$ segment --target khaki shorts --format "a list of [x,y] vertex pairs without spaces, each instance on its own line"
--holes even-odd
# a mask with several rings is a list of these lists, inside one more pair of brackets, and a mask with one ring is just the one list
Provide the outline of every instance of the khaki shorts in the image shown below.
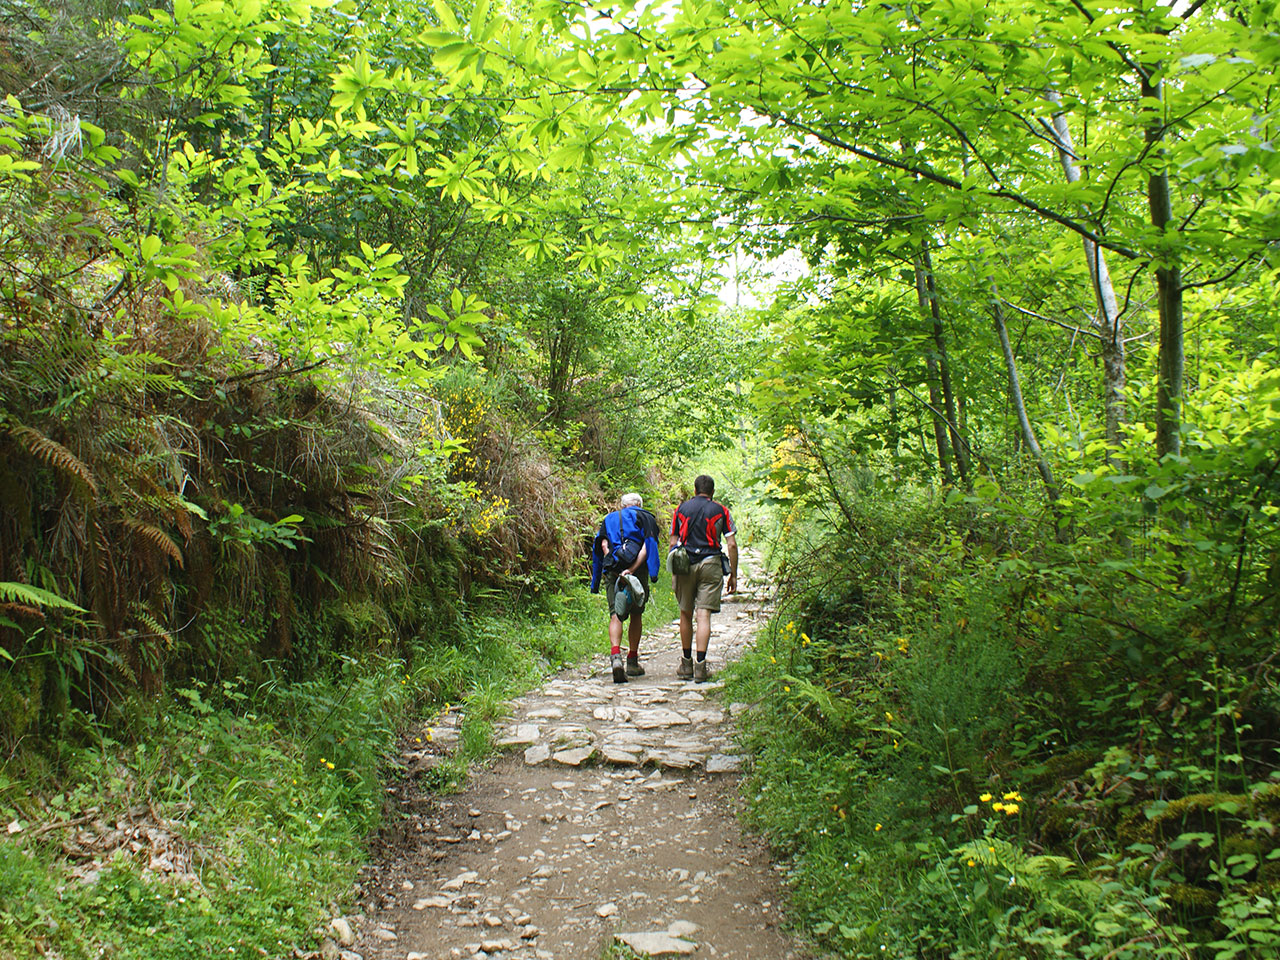
[[[617,573],[607,573],[603,575],[606,580],[606,598],[611,617],[613,613],[616,591]],[[646,600],[646,604],[651,595],[651,590],[647,565],[643,563],[635,574],[642,586]],[[642,617],[641,611],[633,607],[627,618],[628,620]]]
[[714,613],[720,611],[723,585],[723,572],[720,556],[717,554],[703,559],[695,564],[688,575],[680,577],[673,577],[673,587],[680,611],[684,613],[690,613],[697,609],[707,609]]

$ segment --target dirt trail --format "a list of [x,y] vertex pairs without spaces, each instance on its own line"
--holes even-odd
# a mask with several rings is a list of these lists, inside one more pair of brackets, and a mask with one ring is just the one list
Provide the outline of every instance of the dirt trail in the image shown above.
[[[512,704],[512,722],[498,733],[508,753],[490,766],[474,772],[464,792],[451,797],[403,801],[412,812],[396,845],[400,852],[377,869],[364,886],[373,908],[345,960],[433,960],[498,957],[508,960],[597,960],[615,935],[655,957],[687,953],[730,960],[796,960],[806,954],[779,929],[781,891],[766,852],[757,840],[743,835],[736,818],[739,759],[733,752],[731,724],[745,705],[722,703],[714,670],[740,655],[766,617],[767,583],[746,576],[742,590],[713,618],[712,683],[677,682],[678,632],[674,621],[649,630],[640,651],[647,675],[615,686],[604,654],[555,678]],[[456,735],[448,727],[432,729],[434,749],[447,748]],[[409,767],[431,763],[431,750],[408,754]]]

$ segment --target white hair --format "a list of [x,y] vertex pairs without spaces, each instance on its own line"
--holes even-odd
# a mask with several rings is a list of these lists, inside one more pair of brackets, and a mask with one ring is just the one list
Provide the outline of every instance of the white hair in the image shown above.
[[643,501],[641,495],[637,492],[630,492],[623,495],[620,499],[620,506],[625,507],[633,506],[636,507],[643,507]]

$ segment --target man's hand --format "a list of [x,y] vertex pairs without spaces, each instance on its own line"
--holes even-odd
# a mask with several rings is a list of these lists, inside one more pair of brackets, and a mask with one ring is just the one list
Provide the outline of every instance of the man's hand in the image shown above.
[[737,571],[731,571],[728,577],[726,591],[729,594],[734,594],[737,590]]

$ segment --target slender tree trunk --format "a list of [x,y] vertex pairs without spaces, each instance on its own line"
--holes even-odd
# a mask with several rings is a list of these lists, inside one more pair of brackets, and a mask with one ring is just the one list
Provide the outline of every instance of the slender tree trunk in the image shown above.
[[1009,398],[1019,426],[1022,440],[1035,462],[1043,482],[1048,502],[1057,522],[1057,502],[1060,496],[1060,491],[1053,474],[1052,469],[1039,444],[1027,413],[1016,364],[996,283],[992,280],[992,307],[995,326],[1003,353],[1009,384]]
[[[932,351],[926,351],[926,371],[932,417],[933,433],[937,450],[939,466],[943,483],[949,486],[954,483],[954,476],[952,472],[950,447],[947,426],[937,412],[941,409],[943,401],[940,395],[937,359]],[[929,299],[923,270],[919,257],[915,262],[915,279],[919,305],[923,316],[927,313]]]
[[[1157,456],[1181,453],[1181,407],[1184,367],[1183,319],[1183,296],[1179,255],[1173,247],[1171,233],[1176,231],[1168,174],[1162,169],[1148,176],[1148,198],[1151,223],[1163,237],[1161,254],[1156,266],[1157,300],[1160,328],[1156,409],[1156,440]],[[1148,77],[1143,77],[1142,94],[1145,100],[1164,102],[1163,82],[1152,83]],[[1147,142],[1154,145],[1164,138],[1163,117],[1156,113],[1146,128]],[[1155,150],[1152,154],[1159,160],[1163,151]]]
[[[1115,458],[1113,448],[1123,440],[1122,425],[1127,415],[1124,393],[1126,382],[1126,363],[1122,321],[1115,292],[1105,257],[1096,243],[1086,238],[1082,241],[1098,313],[1095,325],[1101,337],[1101,356],[1103,364],[1104,410],[1106,435],[1109,445],[1107,456],[1109,462]],[[1060,163],[1068,183],[1080,181],[1081,174],[1066,117],[1060,109],[1060,99],[1056,91],[1048,91],[1046,97],[1055,107],[1052,122]]]
[[957,470],[962,484],[968,489],[970,485],[968,452],[963,438],[959,433],[956,402],[950,372],[949,359],[946,347],[945,335],[936,288],[931,255],[926,245],[920,257],[929,312],[932,323],[932,333],[937,361],[937,368],[942,391],[942,396],[951,445],[954,451]]
[[899,414],[896,397],[897,389],[891,386],[888,390],[889,442],[893,456],[893,471],[896,479],[901,479],[901,452],[900,448],[901,442],[901,429],[899,421]]
[[919,405],[916,405],[916,431],[918,434],[921,447],[921,457],[924,463],[926,471],[932,471],[933,464],[931,459],[928,439],[923,420],[923,414]]

